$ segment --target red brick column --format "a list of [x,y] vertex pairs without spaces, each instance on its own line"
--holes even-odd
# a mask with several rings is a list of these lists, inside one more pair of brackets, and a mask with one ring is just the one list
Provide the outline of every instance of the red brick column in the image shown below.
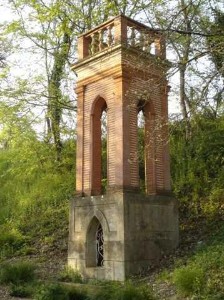
[[84,153],[83,149],[84,137],[84,100],[85,86],[78,86],[76,90],[77,95],[78,99],[77,104],[77,145],[76,150],[77,148],[76,155],[76,189],[77,193],[83,193],[83,187],[84,159]]
[[127,43],[127,19],[122,16],[118,16],[120,17],[115,18],[114,23],[114,36],[115,44]]

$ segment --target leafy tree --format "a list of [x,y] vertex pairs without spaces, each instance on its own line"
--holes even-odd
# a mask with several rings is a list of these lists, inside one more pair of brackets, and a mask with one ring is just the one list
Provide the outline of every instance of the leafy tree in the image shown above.
[[[221,45],[214,42],[218,46],[212,49],[207,41],[220,39],[220,32],[222,29],[219,23],[218,30],[213,26],[212,17],[214,10],[212,7],[212,1],[207,1],[199,0],[195,1],[189,0],[176,0],[171,3],[164,1],[152,1],[152,10],[145,10],[147,21],[152,27],[159,28],[164,31],[168,45],[168,58],[172,61],[173,65],[170,74],[171,76],[176,73],[175,81],[171,78],[172,96],[178,97],[181,111],[181,116],[185,121],[185,125],[186,139],[190,136],[191,132],[190,125],[190,118],[200,110],[207,106],[216,110],[216,102],[214,98],[216,94],[216,90],[219,80],[214,71],[214,65],[209,58],[212,54],[212,50],[219,49],[220,56],[222,56],[220,49]],[[219,1],[215,2],[218,6]]]
[[[115,15],[121,12],[134,16],[142,9],[142,4],[135,0],[129,4],[126,0],[116,1],[105,1],[101,0],[93,1],[86,0],[78,1],[63,1],[59,0],[55,1],[25,0],[14,0],[10,2],[17,19],[8,24],[8,32],[19,35],[24,41],[29,40],[33,52],[37,51],[44,62],[41,66],[43,69],[42,74],[44,74],[43,83],[36,81],[36,86],[43,86],[41,98],[47,99],[44,103],[46,110],[46,117],[47,133],[45,137],[46,142],[54,142],[56,153],[56,158],[59,162],[61,158],[62,145],[61,128],[63,120],[63,112],[67,109],[74,111],[75,107],[69,96],[70,91],[66,91],[68,73],[70,68],[71,62],[75,57],[75,52],[77,35],[93,27],[106,20],[111,15]],[[144,3],[144,8],[148,5]]]
[[[168,52],[173,64],[171,75],[178,73],[177,91],[182,113],[181,118],[171,123],[171,148],[173,184],[176,195],[182,202],[182,207],[199,212],[213,204],[214,210],[221,206],[221,197],[223,189],[223,116],[222,95],[223,87],[220,83],[220,77],[223,77],[223,41],[220,35],[223,25],[223,13],[218,10],[214,10],[206,0],[177,0],[170,2],[162,0],[141,1],[73,0],[13,0],[7,2],[12,12],[12,19],[1,28],[2,34],[0,41],[12,38],[12,47],[16,47],[17,55],[26,55],[17,71],[17,77],[13,72],[15,67],[11,56],[11,72],[5,73],[0,92],[0,162],[1,184],[0,199],[2,206],[2,220],[14,220],[18,211],[24,210],[19,219],[23,224],[17,226],[25,231],[25,216],[32,218],[34,211],[49,214],[73,192],[75,146],[73,134],[74,130],[65,117],[70,116],[69,121],[75,119],[76,100],[68,82],[74,82],[76,78],[71,77],[70,66],[77,57],[76,50],[77,36],[106,20],[112,15],[123,13],[138,20],[143,20],[153,28],[160,28],[166,35],[168,43]],[[33,130],[38,114],[45,117],[45,127],[44,138],[37,134],[44,129]],[[141,171],[144,177],[144,159],[140,160]],[[0,48],[1,54],[8,53],[8,47]],[[144,144],[139,143],[139,154],[143,153]],[[106,156],[106,142],[104,146],[103,157]],[[45,217],[44,223],[50,221]],[[212,11],[216,17],[212,19]],[[106,175],[106,165],[103,170]]]
[[213,34],[212,36],[207,38],[208,45],[210,52],[211,57],[216,67],[218,72],[224,77],[224,69],[223,65],[224,61],[224,39],[223,35],[224,29],[224,12],[221,11],[216,9],[217,10],[213,10],[214,17],[214,21],[210,23],[209,29]]
[[185,143],[183,132],[184,130],[184,126],[182,121],[177,121],[171,124],[171,158],[172,163],[171,167],[174,190],[178,198],[182,202],[181,209],[194,215],[196,214],[209,213],[220,213],[223,201],[223,191],[224,187],[223,183],[224,175],[224,144],[223,140],[224,130],[224,121],[223,116],[215,119],[214,116],[205,111],[205,112],[197,114],[191,121],[192,134],[189,140],[189,143]]

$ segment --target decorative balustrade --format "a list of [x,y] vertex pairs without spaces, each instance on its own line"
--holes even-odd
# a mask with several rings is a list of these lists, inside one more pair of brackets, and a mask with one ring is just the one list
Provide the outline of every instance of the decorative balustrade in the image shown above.
[[88,49],[89,55],[93,55],[96,53],[101,51],[114,45],[114,24],[112,23],[107,26],[100,28],[99,29],[99,30],[94,31],[85,37],[90,37],[90,42],[88,46]]
[[158,37],[157,37],[150,31],[143,28],[139,28],[132,25],[128,25],[130,26],[127,26],[127,46],[135,47],[141,50],[151,54],[156,55],[158,54],[158,51],[156,51],[156,43],[158,43]]
[[131,48],[135,48],[141,51],[147,52],[165,59],[165,45],[163,36],[157,31],[151,29],[137,22],[126,17],[121,15],[108,21],[94,29],[80,36],[78,41],[78,45],[79,59],[81,59],[92,56],[106,49],[110,49],[114,46],[121,44],[127,47]]

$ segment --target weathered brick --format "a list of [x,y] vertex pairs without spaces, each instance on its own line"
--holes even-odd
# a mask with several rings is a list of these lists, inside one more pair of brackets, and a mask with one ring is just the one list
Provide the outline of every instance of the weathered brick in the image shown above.
[[[77,142],[77,155],[76,188],[78,193],[95,195],[101,193],[101,135],[100,118],[103,110],[107,109],[107,137],[108,147],[107,156],[108,188],[115,187],[122,189],[139,189],[139,171],[137,153],[137,126],[138,105],[139,101],[145,101],[144,109],[145,119],[145,164],[146,168],[145,175],[147,193],[152,194],[170,191],[170,178],[167,121],[167,93],[169,89],[165,76],[167,68],[166,62],[161,63],[161,58],[165,59],[164,37],[156,40],[156,55],[148,55],[127,47],[127,43],[121,43],[127,40],[127,25],[130,20],[121,17],[115,18],[114,29],[115,46],[89,57],[87,49],[91,33],[81,36],[78,43],[79,61],[72,67],[78,75],[77,90],[78,97]],[[160,61],[156,58],[160,56]]]

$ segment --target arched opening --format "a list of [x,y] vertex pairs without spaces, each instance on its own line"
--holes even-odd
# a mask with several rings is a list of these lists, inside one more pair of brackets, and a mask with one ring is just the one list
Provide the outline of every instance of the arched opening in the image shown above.
[[137,107],[137,134],[138,132],[137,141],[138,145],[137,146],[138,155],[139,185],[140,191],[147,194],[152,193],[154,189],[155,185],[154,178],[155,180],[155,168],[154,145],[154,128],[153,130],[154,110],[151,101],[147,100],[139,100]]
[[96,217],[94,217],[90,223],[89,227],[88,228],[86,239],[86,267],[102,267],[104,264],[104,237],[102,225]]
[[137,149],[138,153],[138,157],[139,183],[140,191],[144,193],[145,193],[146,185],[145,178],[146,180],[145,171],[145,117],[143,111],[143,109],[139,104],[138,109],[139,109],[137,117],[137,123],[138,127],[137,130],[138,134],[137,138],[138,140]]
[[107,106],[106,102],[102,97],[98,97],[94,102],[92,110],[92,166],[91,175],[92,173],[91,180],[91,195],[99,195],[105,193],[107,184]]
[[107,147],[107,114],[106,110],[104,110],[102,111],[101,120],[101,186],[102,194],[106,193],[107,187]]

